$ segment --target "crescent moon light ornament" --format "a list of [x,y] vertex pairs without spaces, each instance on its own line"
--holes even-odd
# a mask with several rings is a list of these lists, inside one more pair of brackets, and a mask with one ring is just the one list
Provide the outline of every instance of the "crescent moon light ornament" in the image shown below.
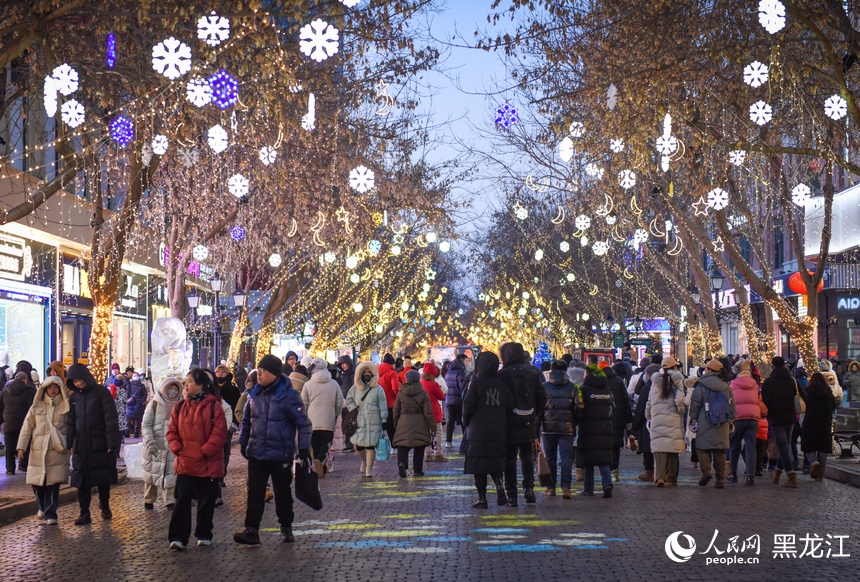
[[297,232],[298,225],[296,219],[293,218],[291,227],[287,234],[288,238],[292,238]]
[[609,195],[605,193],[604,196],[605,198],[604,205],[600,207],[596,210],[596,214],[600,216],[607,216],[613,211],[614,207],[614,203],[612,199]]
[[381,79],[375,84],[376,100],[378,107],[376,110],[376,115],[384,115],[388,113],[392,110],[395,101],[393,96],[388,93],[388,84]]
[[683,245],[680,237],[676,237],[675,246],[670,250],[666,253],[671,256],[676,256],[680,254],[681,250],[683,250]]
[[623,276],[628,279],[633,279],[634,277],[629,271],[629,267],[626,267],[623,271]]
[[318,211],[317,222],[311,227],[311,231],[319,233],[318,232],[322,230],[325,224],[325,216],[322,211]]
[[581,237],[584,233],[584,231],[580,230],[578,230],[571,234],[572,237],[577,238]]
[[558,205],[558,213],[556,217],[550,221],[554,224],[560,224],[564,221],[565,215],[565,211],[562,205]]
[[416,238],[416,243],[419,247],[424,248],[425,248],[429,245],[424,241],[424,235],[422,234]]
[[598,286],[596,285],[594,285],[592,290],[589,293],[590,296],[595,296],[598,294],[599,290]]
[[622,242],[622,243],[626,241],[625,237],[622,236],[619,231],[619,225],[617,225],[613,227],[611,235],[613,239],[617,242]]
[[324,247],[325,246],[324,242],[320,239],[319,235],[319,231],[315,231],[313,237],[313,241],[316,246]]
[[657,224],[657,218],[655,217],[649,224],[648,226],[651,233],[653,235],[656,237],[664,237],[666,234],[666,232],[660,230],[659,226]]
[[634,195],[631,199],[631,207],[632,211],[636,216],[641,215],[643,211],[642,210],[638,205],[637,201],[636,200],[636,196]]
[[531,173],[526,177],[525,184],[529,190],[537,192],[545,192],[548,188],[547,184],[540,183],[536,183]]

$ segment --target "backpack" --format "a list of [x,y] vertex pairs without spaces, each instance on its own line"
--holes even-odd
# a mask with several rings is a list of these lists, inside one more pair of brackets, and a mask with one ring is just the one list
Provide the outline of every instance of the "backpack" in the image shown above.
[[512,391],[514,396],[515,405],[511,419],[512,426],[529,426],[533,424],[535,419],[535,396],[534,391],[527,384],[527,379],[522,372],[522,368],[518,367],[513,375]]
[[731,406],[724,392],[705,388],[707,392],[705,403],[705,409],[708,420],[712,425],[719,426],[731,421]]

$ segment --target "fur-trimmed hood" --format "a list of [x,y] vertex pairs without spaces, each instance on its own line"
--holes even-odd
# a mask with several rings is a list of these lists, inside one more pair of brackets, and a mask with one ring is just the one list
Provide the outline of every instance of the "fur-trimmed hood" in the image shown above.
[[361,377],[366,369],[371,371],[373,375],[370,385],[371,389],[379,384],[379,373],[377,365],[372,362],[360,362],[356,368],[354,379],[356,386],[363,389],[363,385],[361,381]]

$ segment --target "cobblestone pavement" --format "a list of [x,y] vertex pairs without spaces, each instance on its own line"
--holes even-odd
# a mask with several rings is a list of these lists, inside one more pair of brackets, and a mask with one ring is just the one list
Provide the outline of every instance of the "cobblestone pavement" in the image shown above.
[[[462,459],[428,464],[425,478],[399,480],[394,460],[377,464],[379,475],[372,481],[360,479],[355,455],[337,455],[334,472],[321,481],[325,506],[319,513],[296,503],[295,544],[279,544],[273,503],[266,506],[262,547],[242,548],[232,542],[232,534],[241,528],[244,516],[244,462],[235,450],[223,507],[216,510],[214,544],[207,548],[191,547],[184,553],[168,553],[166,534],[169,515],[165,509],[144,512],[141,481],[130,481],[112,490],[114,520],[103,522],[95,512],[92,527],[75,528],[76,503],[61,506],[59,527],[41,526],[33,516],[0,529],[0,544],[4,549],[3,580],[293,580],[301,578],[356,580],[554,580],[585,578],[592,580],[789,580],[796,579],[857,580],[860,563],[860,490],[830,481],[817,485],[804,476],[797,491],[774,486],[761,477],[753,488],[729,483],[724,490],[700,486],[685,459],[680,487],[660,489],[637,481],[641,458],[624,451],[621,480],[610,499],[576,496],[572,501],[538,495],[538,504],[498,509],[490,497],[490,510],[472,510],[475,495],[470,478],[462,475]],[[675,563],[665,553],[667,536],[680,530],[679,553],[690,547],[686,534],[695,539],[696,551],[686,563]],[[794,534],[796,557],[774,559],[776,534]],[[707,559],[759,558],[759,564],[706,564]],[[799,555],[813,550],[815,535],[827,540],[818,548],[831,558]],[[743,550],[744,540],[759,535],[760,553],[749,547]],[[837,557],[839,541],[825,536],[848,535],[842,542],[842,553],[851,557]],[[728,550],[733,536],[738,536],[737,550]],[[715,549],[709,547],[717,529]]]

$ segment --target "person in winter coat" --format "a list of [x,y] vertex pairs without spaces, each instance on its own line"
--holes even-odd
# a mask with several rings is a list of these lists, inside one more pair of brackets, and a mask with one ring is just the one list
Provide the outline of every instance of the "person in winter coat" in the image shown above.
[[[355,365],[352,358],[348,355],[344,355],[339,358],[338,365],[341,371],[339,382],[344,399],[345,399],[350,389],[355,384]],[[345,443],[341,452],[352,452],[354,449],[350,443]],[[341,411],[341,424],[346,419],[347,409],[344,407]]]
[[734,430],[731,435],[730,453],[731,473],[727,480],[737,482],[737,473],[742,444],[744,448],[744,454],[746,485],[754,486],[754,476],[756,468],[756,436],[759,430],[759,424],[767,410],[761,397],[759,386],[752,377],[751,368],[751,360],[742,360],[736,366],[738,372],[731,384],[736,410],[734,425]]
[[117,418],[117,407],[108,389],[98,384],[84,364],[73,364],[67,372],[67,386],[75,391],[70,400],[70,410],[68,418],[69,431],[67,444],[72,454],[71,485],[78,489],[78,500],[81,514],[74,524],[80,526],[91,524],[90,507],[93,487],[97,487],[102,518],[106,520],[113,518],[110,508],[110,485],[117,483],[118,478],[116,464],[117,456],[122,440]]
[[696,432],[691,429],[691,425],[692,417],[689,413],[691,405],[692,397],[695,387],[695,385],[698,380],[698,375],[688,377],[684,380],[685,394],[685,409],[687,410],[685,430],[685,438],[689,441],[691,453],[690,462],[693,469],[699,469],[699,460],[696,451]]
[[127,438],[128,434],[127,407],[126,403],[129,397],[126,377],[122,374],[117,374],[112,380],[109,385],[109,389],[114,401],[117,412],[118,425],[122,436]]
[[522,486],[526,503],[535,503],[534,486],[534,447],[539,435],[539,423],[546,401],[546,394],[543,384],[542,373],[526,360],[526,354],[522,345],[516,342],[510,342],[501,347],[502,368],[498,375],[510,385],[515,404],[513,412],[508,421],[507,440],[507,459],[505,473],[505,485],[509,506],[517,507],[516,461],[520,456],[523,478]]
[[558,466],[559,456],[561,461],[560,483],[563,499],[572,499],[571,488],[574,457],[575,416],[577,409],[578,386],[570,381],[567,372],[567,363],[561,359],[551,363],[549,380],[544,385],[546,401],[540,421],[541,430],[543,438],[543,447],[550,469],[552,484],[544,493],[549,496],[556,496],[556,488],[559,483]]
[[301,393],[305,385],[309,380],[309,373],[306,367],[298,364],[288,376],[294,389]]
[[786,487],[797,488],[797,478],[790,449],[796,418],[794,403],[795,395],[799,393],[803,396],[798,384],[786,366],[785,361],[782,357],[777,356],[771,359],[772,368],[771,373],[762,385],[761,393],[764,403],[768,410],[768,423],[775,440],[778,451],[778,459],[782,469],[775,469],[772,474],[772,480],[774,484],[778,484],[783,470],[787,473],[788,479]]
[[642,373],[637,385],[640,391],[637,395],[636,406],[633,415],[632,432],[635,436],[637,451],[643,453],[643,462],[644,472],[637,477],[639,481],[650,482],[655,482],[654,475],[655,462],[650,441],[650,434],[645,416],[646,408],[652,385],[653,376],[660,371],[660,364],[649,364]]
[[[6,446],[5,454],[7,475],[14,475],[16,468],[16,449],[15,445],[18,441],[24,421],[33,402],[37,392],[28,382],[27,375],[23,372],[18,372],[9,383],[5,385],[0,393],[0,422],[3,426]],[[23,472],[27,471],[30,450],[25,448],[25,453],[19,459],[17,468]]]
[[193,499],[197,499],[197,520],[195,532],[198,547],[211,545],[215,504],[221,493],[217,481],[224,476],[223,446],[226,440],[227,423],[222,406],[217,397],[213,395],[211,381],[204,370],[193,368],[184,380],[184,399],[172,407],[167,433],[168,446],[175,457],[175,503],[168,530],[169,549],[180,551],[186,549],[191,533],[191,504]]
[[805,401],[807,406],[802,425],[801,434],[801,448],[810,464],[809,472],[811,478],[818,482],[823,482],[828,455],[832,449],[832,421],[831,416],[837,407],[837,401],[831,387],[822,373],[818,372],[813,374],[806,389]]
[[630,400],[626,391],[627,382],[618,372],[618,368],[623,368],[623,364],[617,364],[611,367],[602,368],[607,378],[607,384],[612,392],[614,404],[613,415],[613,462],[610,467],[614,483],[620,479],[620,463],[621,451],[625,442],[625,432],[632,427],[632,412]]
[[425,462],[435,461],[446,462],[450,460],[443,455],[441,447],[442,423],[444,416],[441,403],[445,400],[445,395],[440,385],[436,382],[436,378],[439,374],[438,368],[431,362],[427,362],[423,367],[421,377],[421,383],[424,389],[429,395],[434,417],[436,424],[432,436],[431,448],[427,448]]
[[139,438],[141,430],[141,424],[146,405],[147,397],[146,389],[139,376],[135,372],[129,384],[129,396],[126,400],[126,415],[128,427],[128,433],[130,437]]
[[586,375],[580,390],[578,405],[578,441],[577,450],[578,460],[585,470],[583,495],[594,496],[594,469],[598,466],[601,476],[604,498],[611,498],[613,489],[610,468],[613,458],[612,448],[613,436],[612,420],[613,416],[613,394],[607,385],[606,376],[598,366],[593,365],[586,367]]
[[[712,359],[706,365],[705,374],[698,379],[691,400],[690,416],[697,423],[696,438],[696,445],[702,476],[699,481],[699,486],[706,486],[711,480],[711,461],[713,458],[714,472],[716,476],[715,488],[723,488],[726,476],[726,451],[730,445],[731,420],[735,418],[735,404],[730,385],[727,383],[723,364],[718,360]],[[730,404],[730,421],[716,426],[710,422],[707,408],[705,405],[708,401],[708,391],[721,391]]]
[[361,462],[360,473],[372,478],[375,458],[375,448],[383,432],[383,427],[387,419],[388,412],[386,394],[379,385],[379,374],[377,366],[371,362],[362,362],[357,366],[355,376],[357,380],[348,393],[345,404],[348,412],[358,408],[357,427],[355,434],[349,439],[355,447]]
[[[299,358],[296,352],[292,351],[288,351],[285,356],[283,364],[289,366],[293,371],[299,363]],[[289,375],[289,373],[286,374]]]
[[493,352],[481,352],[476,359],[474,374],[463,401],[463,423],[467,430],[467,445],[464,472],[473,475],[479,499],[472,507],[481,508],[488,508],[486,495],[488,483],[487,475],[491,476],[496,487],[497,505],[502,506],[510,501],[503,480],[503,475],[507,465],[507,423],[514,410],[514,399],[508,382],[498,376],[499,360]]
[[14,374],[9,365],[9,355],[7,351],[0,351],[0,389],[13,378]]
[[301,396],[313,429],[311,443],[314,459],[314,466],[319,476],[324,478],[325,472],[323,463],[327,457],[333,439],[337,421],[343,407],[344,400],[340,386],[332,377],[324,360],[318,358],[313,361],[313,372],[310,379],[305,384]]
[[848,367],[848,371],[842,376],[842,385],[845,390],[848,391],[848,401],[860,401],[860,362],[856,361],[852,361]]
[[282,543],[293,543],[292,523],[294,518],[291,490],[293,460],[297,441],[299,457],[304,462],[310,462],[311,441],[313,428],[299,393],[292,388],[289,379],[281,374],[282,364],[279,358],[270,354],[261,359],[257,367],[257,383],[249,392],[242,419],[239,441],[241,454],[248,460],[248,495],[244,530],[234,535],[234,542],[246,545],[260,545],[259,528],[264,512],[267,482],[271,476]]
[[384,427],[390,439],[393,440],[394,431],[393,420],[393,408],[396,397],[401,381],[397,373],[394,368],[395,360],[391,354],[385,354],[383,361],[378,368],[378,372],[379,378],[378,383],[385,393],[388,412]]
[[413,464],[414,476],[418,477],[423,476],[424,449],[432,443],[432,434],[436,427],[436,423],[429,396],[420,383],[421,376],[417,371],[409,370],[406,375],[407,382],[400,386],[393,410],[394,415],[395,433],[392,445],[397,448],[398,462],[398,470],[400,478],[406,478],[409,464],[409,451],[413,450]]
[[586,364],[580,359],[574,357],[568,367],[567,371],[570,381],[580,387],[584,381]]
[[[216,367],[213,389],[213,394],[217,397],[221,397],[225,410],[225,418],[229,419],[230,423],[228,427],[227,436],[224,448],[225,474],[226,475],[229,463],[233,441],[233,436],[238,430],[239,423],[234,415],[234,411],[241,396],[241,392],[236,384],[233,380],[233,376],[228,367],[222,364]],[[223,478],[219,482],[219,487],[225,487],[226,485]]]
[[142,456],[142,466],[144,485],[144,510],[153,510],[159,488],[162,489],[163,504],[171,511],[174,506],[174,494],[175,478],[174,467],[175,457],[168,446],[167,431],[173,408],[182,399],[183,383],[180,378],[166,378],[146,409],[142,422],[143,447]]
[[455,424],[460,424],[462,429],[462,397],[466,387],[467,375],[465,361],[469,358],[464,354],[459,354],[453,362],[451,362],[445,375],[445,379],[448,389],[446,396],[446,405],[448,412],[448,422],[446,428],[446,449],[452,446]]
[[411,358],[407,356],[407,357],[403,359],[403,365],[402,369],[398,373],[398,377],[401,383],[405,382],[405,375],[408,371],[413,369],[413,363]]
[[687,449],[682,430],[682,423],[685,407],[684,400],[685,394],[682,375],[678,368],[679,364],[670,356],[661,361],[661,370],[651,376],[651,385],[646,404],[645,417],[650,423],[649,433],[651,450],[654,456],[656,469],[655,478],[657,487],[676,486],[679,472],[679,455]]
[[[62,379],[55,376],[50,376],[39,386],[32,405],[23,423],[17,443],[18,457],[22,458],[28,449],[31,453],[26,482],[33,487],[39,508],[37,516],[45,520],[45,525],[56,525],[60,485],[67,482],[69,474],[70,453],[67,445],[69,401]],[[8,442],[7,447],[11,448],[12,444]]]
[[66,368],[64,364],[60,361],[52,361],[48,366],[46,372],[46,378],[52,376],[59,377],[62,381],[63,390],[67,390],[66,385]]

